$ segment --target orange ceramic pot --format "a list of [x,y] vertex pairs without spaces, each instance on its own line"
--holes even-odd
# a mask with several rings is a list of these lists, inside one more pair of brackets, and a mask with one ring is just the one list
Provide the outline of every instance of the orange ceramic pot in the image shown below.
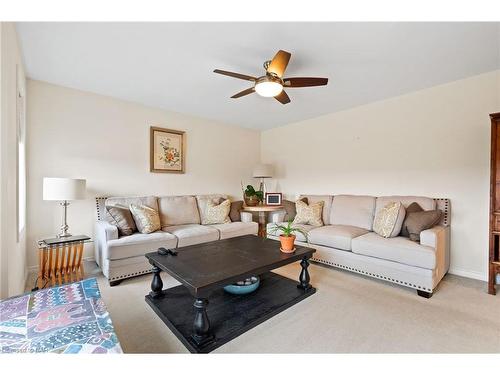
[[296,236],[294,235],[288,236],[280,235],[281,248],[280,250],[285,253],[293,253],[295,250],[294,243]]

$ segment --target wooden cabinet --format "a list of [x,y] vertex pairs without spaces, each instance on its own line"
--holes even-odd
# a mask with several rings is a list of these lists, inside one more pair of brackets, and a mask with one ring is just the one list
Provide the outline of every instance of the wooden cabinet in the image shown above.
[[490,167],[491,171],[490,182],[490,214],[489,243],[489,266],[488,293],[495,294],[495,281],[497,273],[500,273],[500,259],[499,255],[500,249],[500,113],[490,114],[491,122],[491,158]]

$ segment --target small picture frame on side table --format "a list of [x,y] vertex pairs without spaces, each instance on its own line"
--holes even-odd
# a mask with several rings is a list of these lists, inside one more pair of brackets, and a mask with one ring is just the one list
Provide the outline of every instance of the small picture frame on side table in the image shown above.
[[274,205],[278,206],[282,204],[282,193],[266,193],[265,196],[265,204],[273,206]]

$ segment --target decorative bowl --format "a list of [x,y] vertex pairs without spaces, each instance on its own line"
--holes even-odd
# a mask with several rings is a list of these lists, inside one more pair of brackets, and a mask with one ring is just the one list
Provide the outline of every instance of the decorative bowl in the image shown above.
[[254,291],[259,287],[260,283],[260,279],[256,275],[251,277],[246,279],[247,280],[240,281],[234,284],[228,285],[223,288],[227,293],[241,295],[250,293]]

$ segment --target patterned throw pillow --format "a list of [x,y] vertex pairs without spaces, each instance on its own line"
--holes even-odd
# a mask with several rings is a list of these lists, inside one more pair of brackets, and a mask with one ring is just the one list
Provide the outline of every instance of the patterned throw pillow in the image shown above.
[[201,216],[201,225],[214,224],[220,224],[227,223],[231,222],[229,215],[231,204],[230,200],[226,199],[219,204],[213,201],[208,201],[205,209]]
[[293,224],[306,224],[316,226],[323,226],[322,215],[324,201],[320,201],[309,205],[301,200],[296,200],[296,215],[293,220]]
[[157,211],[147,206],[141,205],[130,204],[130,209],[138,230],[140,232],[145,234],[154,232],[161,229],[159,213]]
[[401,230],[405,215],[406,212],[404,207],[401,202],[390,202],[382,209],[375,216],[373,228],[374,232],[385,238],[395,237],[398,236]]

